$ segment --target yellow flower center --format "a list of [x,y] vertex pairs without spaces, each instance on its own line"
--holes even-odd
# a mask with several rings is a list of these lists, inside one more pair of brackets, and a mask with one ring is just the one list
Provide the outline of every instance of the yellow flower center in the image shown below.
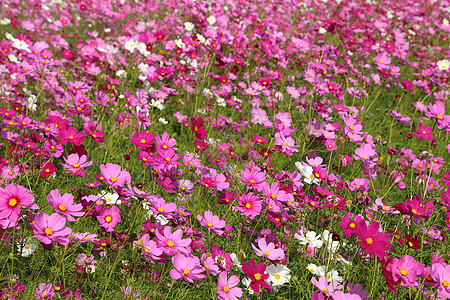
[[276,280],[278,280],[282,277],[281,276],[277,274],[277,275],[274,276]]
[[355,223],[351,222],[353,223],[350,223],[349,227],[353,229],[356,227]]
[[223,289],[223,291],[227,293],[229,290],[229,289],[226,285]]
[[406,276],[408,273],[408,271],[404,269],[401,269],[400,272],[403,276]]
[[117,178],[116,177],[112,177],[110,180],[112,181],[110,182],[114,182],[113,183],[117,181]]
[[73,164],[72,167],[77,168],[79,167],[79,164]]
[[12,207],[16,206],[18,202],[17,199],[13,198],[12,197],[9,201],[9,203],[8,203],[10,207]]
[[366,241],[366,243],[370,245],[373,244],[373,240],[371,238],[367,238]]
[[190,271],[189,269],[188,269],[184,269],[183,273],[186,275],[191,272]]
[[250,203],[246,203],[245,207],[248,209],[252,208],[251,207],[251,204]]
[[53,234],[53,230],[51,228],[47,228],[47,230],[46,228],[44,232],[48,235],[49,235]]
[[141,142],[143,144],[147,143],[146,142],[146,140],[145,139],[141,139],[140,143]]
[[264,255],[269,256],[270,254],[267,250],[266,252],[265,250]]
[[255,184],[255,180],[251,179],[253,180],[250,180],[251,185],[252,184]]
[[69,140],[73,140],[75,138],[73,136],[69,136]]
[[324,288],[323,291],[326,293],[328,293],[329,289],[328,291],[328,288]]
[[66,206],[62,204],[57,207],[62,211],[66,211]]
[[164,212],[164,209],[160,207],[157,209],[160,213]]
[[110,216],[106,216],[105,219],[106,222],[109,223],[112,221],[112,217]]
[[174,242],[170,240],[167,242],[167,244],[169,247],[173,247],[174,246]]
[[212,227],[214,225],[210,222],[208,223],[207,224],[208,227]]
[[256,273],[255,275],[254,273],[254,277],[257,281],[261,280],[262,277],[260,273]]
[[443,280],[442,285],[445,287],[449,287],[450,286],[450,282],[447,280]]

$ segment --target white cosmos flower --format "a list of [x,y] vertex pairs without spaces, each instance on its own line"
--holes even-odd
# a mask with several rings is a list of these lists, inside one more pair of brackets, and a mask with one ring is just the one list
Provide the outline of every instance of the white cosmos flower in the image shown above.
[[306,236],[301,229],[300,234],[295,233],[294,238],[299,240],[302,245],[309,245],[314,248],[318,248],[322,247],[323,243],[323,241],[320,236],[321,235],[317,235],[314,231],[310,231],[306,233]]
[[321,27],[319,29],[319,33],[321,34],[325,34],[327,31],[325,28]]
[[319,184],[320,182],[320,180],[316,178],[315,177],[313,173],[313,168],[309,166],[306,166],[300,163],[301,162],[296,162],[295,165],[299,171],[302,176],[304,176],[304,182],[305,182],[309,184],[315,183],[313,184]]
[[163,124],[168,124],[168,120],[167,122],[165,118],[160,118],[157,120]]
[[215,16],[212,15],[206,19],[210,25],[214,25],[216,23],[216,19]]
[[[338,250],[339,246],[339,241],[334,241],[332,238],[332,233],[331,233],[327,230],[325,230],[322,234],[322,238],[324,241],[327,248],[329,252],[334,253]],[[345,243],[342,244],[345,245]]]
[[314,274],[316,274],[317,271],[319,267],[316,265],[312,263],[311,263],[309,264],[308,264],[306,268],[307,268],[307,270]]
[[189,32],[193,30],[195,26],[194,25],[193,23],[189,22],[185,22],[184,25],[185,30]]
[[119,200],[120,196],[118,194],[112,193],[108,193],[110,192],[105,193],[105,191],[102,191],[101,194],[105,194],[103,196],[99,195],[100,199],[104,201],[106,204],[111,205],[119,205],[121,204],[121,200]]
[[22,257],[27,257],[34,253],[36,249],[38,244],[36,239],[32,237],[28,237],[26,238],[25,238],[23,242],[22,242],[17,243],[17,248]]
[[131,39],[129,40],[125,43],[124,48],[131,53],[133,53],[136,48],[138,44],[137,40]]
[[286,266],[281,264],[276,264],[278,265],[269,265],[266,269],[266,270],[269,274],[269,278],[267,279],[272,285],[273,286],[280,286],[284,284],[289,282],[291,277],[289,273],[290,273],[290,271]]
[[242,265],[240,261],[238,259],[236,254],[235,253],[231,253],[230,256],[230,258],[232,261],[241,272],[242,272]]
[[437,67],[438,65],[439,70],[445,70],[449,69],[450,65],[450,61],[446,59],[442,60],[441,60],[437,62]]

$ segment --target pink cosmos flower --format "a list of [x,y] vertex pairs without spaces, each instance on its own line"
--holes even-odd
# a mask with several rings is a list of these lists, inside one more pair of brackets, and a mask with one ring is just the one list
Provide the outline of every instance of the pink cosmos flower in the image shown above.
[[356,294],[345,293],[341,291],[337,291],[332,294],[332,296],[333,300],[360,300],[362,299],[360,295]]
[[382,259],[386,256],[385,252],[391,249],[392,244],[388,241],[390,234],[378,234],[379,229],[380,225],[378,221],[375,221],[370,224],[368,228],[365,226],[359,226],[356,235],[362,240],[358,242],[361,247],[365,249],[365,254],[373,254],[381,259]]
[[207,256],[206,253],[203,253],[201,259],[202,264],[205,268],[208,273],[214,276],[218,275],[220,272],[220,270],[215,260],[211,256]]
[[69,243],[68,236],[71,234],[72,230],[71,228],[65,227],[66,219],[56,213],[49,216],[43,212],[39,212],[34,219],[34,222],[29,225],[33,228],[34,233],[34,237],[38,238],[41,242],[45,244],[58,243],[65,245]]
[[417,281],[417,275],[422,274],[424,269],[424,265],[416,261],[413,257],[408,255],[404,255],[403,257],[399,259],[395,258],[391,260],[389,265],[385,267],[392,272],[392,276],[394,281],[400,281],[401,285],[404,286],[418,287],[420,285]]
[[74,173],[79,176],[83,177],[86,175],[86,171],[82,169],[90,166],[94,163],[92,161],[88,162],[87,161],[88,157],[85,155],[81,155],[81,157],[76,153],[71,153],[66,159],[64,156],[64,162],[65,160],[66,164],[62,164],[68,171]]
[[102,164],[100,167],[101,175],[104,178],[100,178],[106,181],[110,186],[111,188],[116,187],[122,187],[126,184],[130,184],[131,182],[131,177],[129,173],[129,172],[125,170],[127,169],[121,170],[121,166],[117,164],[107,163],[106,165]]
[[266,173],[261,171],[261,169],[257,167],[252,167],[251,171],[247,168],[241,171],[241,181],[247,184],[249,189],[250,188],[254,188],[258,191],[262,191],[264,186],[264,184],[263,183],[266,177]]
[[414,130],[418,133],[414,136],[419,139],[424,139],[430,141],[434,138],[434,136],[430,134],[433,132],[433,128],[430,126],[423,126],[421,123],[417,126],[419,127]]
[[361,160],[365,161],[376,155],[376,152],[372,146],[366,143],[362,143],[360,147],[355,150],[354,160]]
[[344,287],[341,285],[337,285],[339,284],[335,281],[329,282],[328,281],[326,276],[321,276],[318,281],[314,276],[311,280],[314,286],[318,287],[317,288],[328,296],[331,296],[334,292],[342,289]]
[[250,287],[254,292],[259,294],[260,292],[260,286],[267,290],[271,291],[273,289],[271,285],[268,284],[265,280],[269,278],[270,274],[266,273],[264,273],[266,268],[263,262],[259,262],[255,267],[255,261],[256,260],[252,259],[249,263],[243,262],[242,265],[242,270],[250,279],[251,280]]
[[85,141],[84,133],[82,132],[77,133],[77,129],[76,128],[72,126],[67,129],[63,128],[62,127],[59,131],[59,136],[61,139],[60,144],[63,145],[69,142],[75,145],[79,145],[84,139]]
[[287,137],[282,133],[276,133],[275,136],[275,145],[280,146],[282,150],[282,152],[289,156],[293,153],[291,152],[298,152],[298,146],[295,146],[295,142],[294,141],[291,137]]
[[283,249],[279,248],[278,249],[276,248],[274,243],[270,242],[267,245],[267,241],[265,238],[261,238],[258,241],[259,250],[257,247],[252,244],[252,247],[255,252],[258,256],[262,256],[267,258],[272,261],[276,260],[280,260],[284,259],[285,255]]
[[259,195],[255,195],[251,192],[247,194],[242,194],[238,196],[238,199],[239,205],[235,206],[234,209],[237,210],[241,211],[242,214],[247,216],[251,219],[255,218],[255,217],[261,213],[261,201]]
[[230,276],[230,277],[227,281],[227,273],[228,272],[224,271],[219,274],[217,286],[216,285],[217,290],[218,298],[222,300],[236,300],[242,296],[242,289],[236,286],[240,281],[238,277],[234,275]]
[[164,228],[162,235],[159,230],[155,231],[157,245],[162,248],[165,254],[170,255],[180,253],[188,255],[189,250],[189,246],[192,240],[190,238],[182,239],[183,233],[182,229],[178,229],[172,233],[171,227],[169,226]]
[[450,265],[446,265],[439,263],[434,263],[432,266],[430,275],[434,282],[438,283],[438,294],[446,298],[450,298]]
[[222,235],[224,231],[220,229],[223,228],[227,225],[226,224],[225,220],[221,219],[220,220],[218,216],[213,215],[213,213],[209,210],[204,212],[204,217],[200,215],[197,215],[197,220],[200,221],[201,226],[206,226],[208,229],[208,231],[212,231],[217,234]]
[[47,196],[47,200],[49,204],[50,204],[54,207],[55,211],[65,216],[67,220],[72,222],[76,220],[72,216],[78,217],[84,215],[84,212],[80,212],[83,208],[82,204],[73,204],[74,198],[72,194],[66,193],[63,196],[58,188],[49,192]]
[[450,122],[450,116],[446,115],[445,114],[445,107],[442,103],[442,105],[436,104],[429,104],[428,106],[429,112],[425,110],[425,115],[429,117],[432,117],[437,119],[437,125],[438,129],[442,129],[447,126]]
[[201,264],[199,258],[195,256],[190,257],[182,254],[178,254],[171,259],[175,269],[170,270],[169,274],[171,278],[177,280],[183,277],[187,281],[191,283],[195,281],[200,281],[206,277],[203,273],[205,270]]
[[29,190],[22,186],[12,183],[7,185],[4,189],[0,187],[0,219],[7,219],[1,224],[9,224],[8,228],[9,227],[14,225],[17,221],[22,208],[36,209],[40,208],[35,204],[33,203],[34,197]]
[[155,135],[151,132],[149,133],[145,131],[140,131],[142,132],[138,132],[134,133],[133,137],[130,141],[138,148],[142,150],[146,150],[151,147],[151,146],[154,141]]
[[143,242],[142,254],[146,256],[148,259],[152,259],[156,260],[161,259],[161,255],[163,254],[163,250],[157,246],[156,242],[152,240],[149,234],[146,234],[140,238]]
[[163,149],[165,150],[170,148],[174,150],[178,150],[176,148],[172,148],[176,145],[176,141],[174,138],[170,138],[170,135],[166,133],[164,133],[160,136],[156,136],[156,145],[158,149]]
[[35,292],[34,297],[37,299],[53,299],[53,298],[56,294],[56,293],[53,287],[52,283],[41,283],[35,290]]
[[102,227],[104,227],[107,232],[113,232],[114,230],[115,225],[121,221],[120,210],[118,207],[113,205],[114,206],[108,207],[104,207],[101,212],[97,217],[97,219]]

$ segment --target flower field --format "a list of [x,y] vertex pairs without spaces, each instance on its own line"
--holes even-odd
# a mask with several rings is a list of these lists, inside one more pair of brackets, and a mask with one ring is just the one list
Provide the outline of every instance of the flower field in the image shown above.
[[167,0],[3,0],[0,5],[0,299],[219,299],[223,300],[246,299],[450,299],[450,140],[450,92],[449,85],[450,1],[370,0],[311,1],[283,0],[223,0],[217,1]]

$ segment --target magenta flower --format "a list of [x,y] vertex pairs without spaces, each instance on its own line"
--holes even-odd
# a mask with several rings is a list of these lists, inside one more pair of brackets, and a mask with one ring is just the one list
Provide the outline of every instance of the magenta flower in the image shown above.
[[75,145],[79,145],[84,139],[85,141],[84,133],[82,132],[77,133],[77,129],[76,128],[72,126],[67,129],[63,128],[60,128],[59,132],[59,136],[61,139],[60,144],[63,145],[69,142]]
[[175,254],[179,252],[187,255],[189,251],[189,246],[192,240],[190,238],[182,239],[183,233],[182,229],[177,229],[173,234],[171,228],[172,227],[168,226],[164,228],[163,235],[157,229],[155,232],[157,245],[162,248],[165,254],[170,255]]
[[170,270],[169,274],[171,278],[177,280],[183,277],[186,280],[191,283],[195,281],[200,281],[206,277],[203,273],[205,270],[201,264],[199,258],[194,256],[190,257],[186,256],[182,254],[178,254],[171,259],[175,269]]
[[251,172],[249,169],[245,169],[241,171],[241,180],[242,182],[247,184],[249,189],[250,188],[255,189],[258,191],[262,191],[264,186],[263,182],[265,181],[266,176],[265,172],[263,172],[257,167],[252,167]]
[[218,278],[218,282],[216,287],[217,289],[218,298],[222,300],[236,300],[242,296],[242,289],[236,286],[240,281],[238,277],[234,275],[230,276],[230,277],[227,281],[227,273],[228,272],[224,271],[219,274]]
[[68,221],[75,221],[74,217],[84,216],[84,212],[80,212],[83,208],[82,204],[73,204],[74,198],[72,194],[66,193],[62,197],[59,189],[56,189],[49,192],[47,196],[47,200],[49,204],[50,204],[54,207],[55,211],[65,216]]
[[256,260],[252,259],[249,263],[243,262],[242,265],[242,270],[250,279],[251,280],[250,287],[254,292],[259,294],[260,292],[259,286],[260,288],[260,286],[267,290],[271,291],[273,289],[271,285],[268,284],[265,280],[269,278],[270,274],[266,273],[264,273],[266,268],[263,262],[259,262],[255,267],[255,261]]
[[206,138],[207,134],[207,132],[205,126],[203,125],[204,121],[201,117],[195,117],[191,118],[191,127],[192,133],[194,133],[197,140],[203,140]]
[[64,158],[65,163],[67,164],[62,164],[68,171],[73,173],[79,176],[83,177],[86,175],[86,171],[82,169],[90,166],[94,163],[92,161],[88,162],[87,161],[88,157],[85,155],[81,155],[81,158],[77,153],[73,153],[68,156],[68,158]]
[[124,170],[121,170],[121,166],[117,164],[107,163],[106,165],[102,164],[100,167],[101,175],[104,178],[99,178],[103,180],[104,180],[109,184],[111,188],[116,187],[122,187],[126,184],[130,184],[131,182],[131,177],[128,171]]
[[212,231],[217,234],[222,235],[224,231],[220,229],[225,228],[226,224],[225,220],[221,219],[220,220],[218,216],[212,215],[214,214],[210,211],[205,211],[204,213],[204,217],[200,216],[202,215],[197,215],[197,220],[199,221],[202,226],[206,226],[208,229],[208,231]]
[[97,219],[102,227],[104,227],[107,232],[113,232],[114,230],[115,225],[121,221],[120,210],[118,207],[113,205],[114,206],[103,208],[101,212],[97,217]]
[[63,245],[70,243],[68,237],[71,234],[72,230],[71,228],[65,227],[66,219],[56,213],[49,216],[43,212],[39,212],[34,219],[34,222],[29,225],[34,229],[34,237],[38,238],[43,244],[59,243]]
[[278,249],[276,248],[274,243],[271,242],[267,244],[267,242],[265,238],[260,238],[258,241],[259,250],[253,243],[252,247],[255,252],[258,256],[262,256],[267,258],[268,259],[273,261],[276,260],[280,260],[284,259],[285,255],[283,249],[279,248]]
[[134,133],[133,137],[130,141],[138,148],[142,150],[146,150],[151,147],[154,141],[155,137],[154,133],[149,133],[145,131],[140,131],[142,132],[138,132]]
[[34,197],[29,190],[22,186],[12,183],[7,185],[4,189],[0,187],[0,219],[6,219],[7,221],[1,223],[7,224],[14,225],[17,221],[22,208],[36,209],[40,208],[35,204],[33,203]]
[[247,216],[251,219],[255,218],[255,217],[261,213],[261,201],[259,195],[255,195],[251,192],[247,194],[241,194],[238,198],[239,205],[235,206],[234,209],[237,210],[241,211],[242,214]]
[[385,252],[391,249],[392,244],[388,241],[390,234],[378,234],[378,232],[380,225],[378,221],[373,221],[367,229],[366,226],[359,226],[356,232],[357,236],[362,240],[358,242],[361,247],[365,249],[365,254],[373,254],[381,259],[382,259],[386,256]]
[[419,124],[417,129],[415,129],[416,132],[415,137],[419,139],[424,139],[430,141],[435,137],[432,135],[431,134],[433,130],[434,129],[430,126],[424,126],[421,124]]

